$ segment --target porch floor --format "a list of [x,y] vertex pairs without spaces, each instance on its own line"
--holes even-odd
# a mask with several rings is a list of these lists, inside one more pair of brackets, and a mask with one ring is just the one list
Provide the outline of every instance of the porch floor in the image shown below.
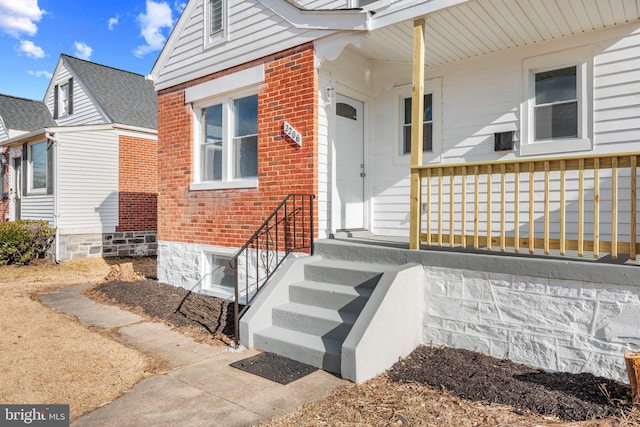
[[[475,251],[472,245],[467,245],[466,249],[460,246],[450,247],[446,244],[441,247],[435,245],[429,246],[422,242],[421,250],[426,251],[450,253],[479,254],[502,257],[511,257],[541,259],[561,261],[568,260],[589,263],[640,266],[640,256],[635,260],[630,260],[628,254],[619,254],[617,258],[613,259],[610,253],[602,253],[595,259],[590,252],[581,257],[576,251],[566,251],[566,255],[561,255],[558,250],[551,250],[549,255],[545,255],[543,250],[535,250],[533,254],[529,253],[528,249],[522,248],[518,253],[512,248],[507,248],[503,252],[498,246],[489,251],[485,247]],[[347,230],[340,230],[335,233],[333,237],[325,240],[331,240],[372,246],[387,247],[391,248],[409,250],[409,238],[404,236],[386,236],[374,234],[368,231],[358,230],[351,231]]]

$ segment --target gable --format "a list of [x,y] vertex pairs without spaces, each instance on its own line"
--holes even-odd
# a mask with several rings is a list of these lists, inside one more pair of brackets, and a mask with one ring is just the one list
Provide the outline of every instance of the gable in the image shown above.
[[[53,115],[57,116],[57,124],[62,125],[79,125],[115,123],[153,129],[157,128],[157,112],[156,95],[152,83],[146,80],[144,76],[83,60],[62,54],[57,66],[45,97],[45,103]],[[71,109],[71,114],[55,114],[60,107],[59,102],[62,92],[60,88],[65,84],[74,90],[70,93]]]
[[[153,69],[152,74],[157,90],[159,90],[192,80],[296,46],[345,30],[358,31],[366,30],[367,12],[359,10],[305,10],[285,0],[225,0],[228,8],[226,35],[224,39],[213,43],[206,40],[204,35],[205,15],[204,0],[190,0]],[[315,2],[334,6],[345,2],[335,1]]]

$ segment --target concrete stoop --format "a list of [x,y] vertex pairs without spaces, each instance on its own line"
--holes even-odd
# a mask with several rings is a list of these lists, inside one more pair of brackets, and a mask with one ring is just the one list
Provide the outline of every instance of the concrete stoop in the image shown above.
[[[421,316],[421,309],[406,308],[416,306],[423,299],[411,294],[412,301],[402,301],[388,296],[397,293],[420,293],[422,288],[418,282],[401,284],[396,281],[403,271],[410,270],[421,275],[422,267],[409,265],[401,266],[332,259],[325,256],[314,256],[286,262],[268,286],[263,289],[241,321],[241,342],[249,347],[271,352],[335,373],[353,381],[360,382],[380,373],[387,368],[400,357],[404,356],[419,344],[421,331],[406,331],[408,326],[398,324],[398,319],[404,319],[398,312],[407,311],[415,315]],[[389,334],[403,335],[410,344],[404,344],[392,349],[387,348],[389,343]],[[383,323],[375,333],[371,333],[372,324]],[[412,324],[419,325],[419,318],[414,318]],[[386,330],[394,325],[396,330]],[[384,353],[390,353],[390,357],[384,357]]]

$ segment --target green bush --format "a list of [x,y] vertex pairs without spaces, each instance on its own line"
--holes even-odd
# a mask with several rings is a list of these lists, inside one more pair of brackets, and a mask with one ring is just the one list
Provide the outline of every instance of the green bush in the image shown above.
[[43,257],[52,245],[54,238],[55,229],[49,226],[47,221],[21,220],[13,222],[0,222],[0,265],[15,264],[25,265],[30,263],[34,259]]

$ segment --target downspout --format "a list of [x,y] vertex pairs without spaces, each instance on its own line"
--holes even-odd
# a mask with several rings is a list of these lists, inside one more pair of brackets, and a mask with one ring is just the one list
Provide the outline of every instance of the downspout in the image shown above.
[[53,180],[53,185],[54,209],[53,216],[55,232],[54,247],[54,260],[56,264],[60,264],[59,253],[59,244],[60,236],[58,224],[59,208],[58,185],[58,163],[59,165],[58,141],[53,133],[46,132],[45,136],[48,141],[52,142],[54,151]]

